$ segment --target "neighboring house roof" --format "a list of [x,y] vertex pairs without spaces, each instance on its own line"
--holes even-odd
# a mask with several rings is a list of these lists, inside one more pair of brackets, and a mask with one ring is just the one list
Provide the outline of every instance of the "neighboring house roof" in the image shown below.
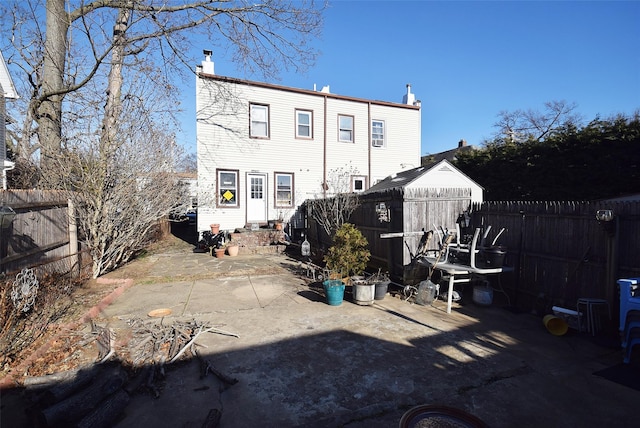
[[10,75],[3,56],[0,51],[0,84],[3,90],[5,99],[6,98],[16,99],[19,98],[13,82]]
[[454,162],[458,153],[466,151],[475,150],[474,146],[467,145],[466,140],[462,140],[458,143],[458,147],[453,149],[434,154],[422,156],[421,159],[421,165],[429,167],[434,165],[438,163],[443,160],[446,160],[450,162]]
[[463,183],[482,189],[482,187],[446,160],[442,160],[430,166],[422,166],[408,170],[402,171],[388,177],[367,189],[363,194],[369,194],[392,189],[403,189],[409,187],[447,187],[447,183],[435,178],[442,173],[452,173],[460,179],[455,182],[452,181],[450,187],[459,187]]
[[602,199],[599,201],[612,202],[625,202],[640,201],[640,193],[636,193],[638,194],[631,194],[612,198],[608,198]]

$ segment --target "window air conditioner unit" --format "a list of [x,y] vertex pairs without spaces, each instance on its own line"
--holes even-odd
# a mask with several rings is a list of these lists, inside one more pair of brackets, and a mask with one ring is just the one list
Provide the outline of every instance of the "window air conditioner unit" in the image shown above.
[[382,140],[372,140],[372,146],[375,147],[382,147],[384,145],[384,141]]

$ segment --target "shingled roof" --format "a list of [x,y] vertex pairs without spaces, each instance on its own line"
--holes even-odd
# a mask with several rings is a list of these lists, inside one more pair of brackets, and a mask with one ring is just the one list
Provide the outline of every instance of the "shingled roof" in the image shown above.
[[460,140],[457,148],[452,149],[445,151],[429,155],[421,156],[421,162],[422,166],[431,167],[436,164],[443,160],[446,160],[453,163],[456,159],[457,154],[466,151],[474,150],[476,147],[467,144],[466,140]]
[[396,188],[402,188],[408,185],[436,166],[436,163],[428,167],[422,166],[396,173],[384,179],[363,192],[363,194],[369,194]]

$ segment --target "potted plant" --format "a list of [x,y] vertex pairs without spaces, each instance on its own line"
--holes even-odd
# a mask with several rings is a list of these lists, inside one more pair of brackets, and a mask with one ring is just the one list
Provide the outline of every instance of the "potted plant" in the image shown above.
[[236,243],[232,242],[228,242],[226,246],[227,252],[230,257],[234,257],[238,255],[239,251],[239,245]]
[[275,220],[274,227],[277,230],[283,230],[288,216],[289,216],[289,210],[287,209],[279,209],[277,212],[277,219]]
[[375,288],[374,295],[374,300],[383,300],[387,292],[390,281],[388,273],[382,273],[380,268],[377,273],[370,276],[368,280],[373,283]]
[[[361,274],[366,267],[370,257],[370,252],[368,249],[368,241],[354,225],[349,223],[344,223],[336,232],[333,239],[333,244],[329,249],[324,258],[328,269],[343,283],[351,284],[351,276]],[[327,285],[324,286],[326,291]],[[336,284],[328,284],[330,286]]]
[[327,304],[334,306],[339,306],[342,302],[344,298],[345,283],[340,279],[328,279],[323,281],[323,286],[327,300]]
[[226,250],[225,247],[214,247],[213,251],[216,258],[223,258]]
[[360,276],[357,277],[352,277],[352,294],[354,303],[361,305],[372,305],[374,301],[375,297],[375,291],[376,283],[367,278]]

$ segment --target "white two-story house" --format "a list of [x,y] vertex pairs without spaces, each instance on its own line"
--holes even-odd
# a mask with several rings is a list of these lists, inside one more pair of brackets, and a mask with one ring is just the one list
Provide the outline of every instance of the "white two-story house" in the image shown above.
[[421,116],[420,105],[408,84],[401,103],[363,99],[329,93],[329,88],[306,90],[216,75],[210,51],[205,51],[205,60],[197,67],[196,80],[198,191],[198,231],[208,230],[210,223],[218,223],[223,231],[254,224],[262,224],[284,216],[286,221],[306,199],[322,197],[340,189],[330,189],[336,175],[348,175],[346,191],[360,192],[388,176],[399,171],[420,165],[421,133]]
[[6,98],[11,99],[17,99],[18,97],[13,81],[10,75],[2,54],[0,51],[0,93],[3,97],[0,97],[0,165],[2,168],[2,185],[1,189],[7,189],[6,175],[6,171],[13,169],[14,163],[10,161],[6,158],[6,122],[7,118],[6,111]]

